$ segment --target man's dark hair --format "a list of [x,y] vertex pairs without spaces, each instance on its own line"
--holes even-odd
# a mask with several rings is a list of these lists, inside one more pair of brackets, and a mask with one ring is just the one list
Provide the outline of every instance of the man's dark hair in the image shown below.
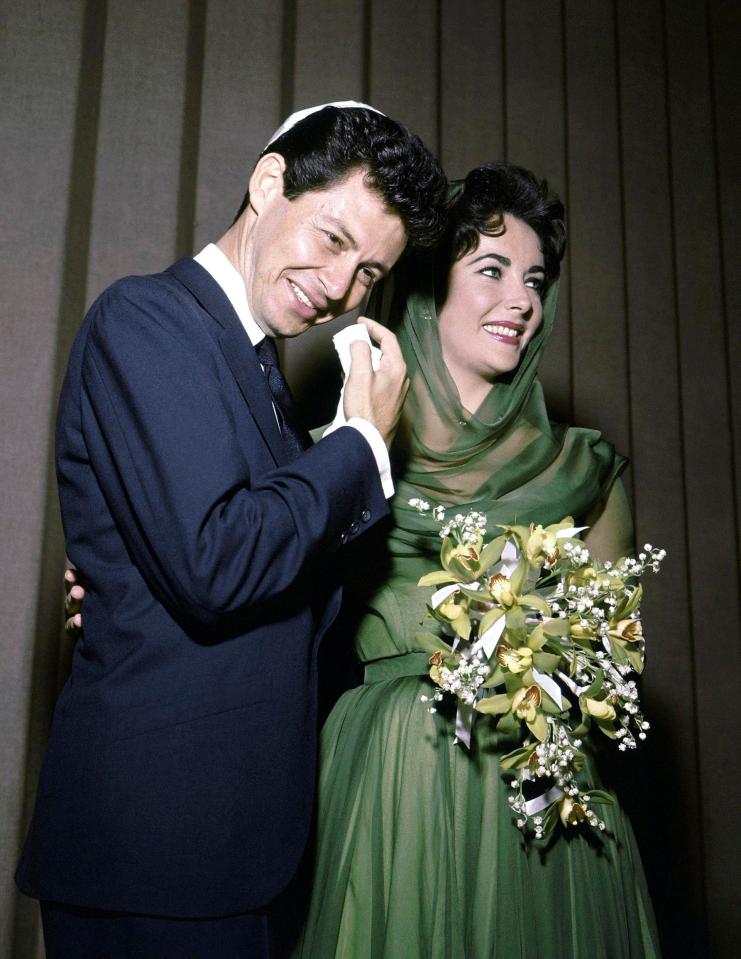
[[530,226],[538,236],[543,254],[547,285],[558,277],[566,243],[566,229],[563,203],[554,195],[549,193],[547,182],[538,180],[533,173],[519,166],[502,163],[491,163],[473,169],[466,177],[460,190],[451,203],[446,234],[440,249],[440,266],[446,273],[451,263],[478,249],[480,235],[497,236],[504,232],[504,214],[510,214]]
[[[284,194],[290,200],[308,191],[317,190],[345,178],[360,169],[366,169],[366,184],[380,196],[389,210],[400,217],[406,230],[410,247],[427,248],[436,245],[444,231],[447,188],[447,180],[438,162],[418,137],[401,124],[369,109],[325,107],[302,120],[268,146],[262,153],[279,153],[285,159]],[[239,217],[249,204],[248,191],[234,220]]]

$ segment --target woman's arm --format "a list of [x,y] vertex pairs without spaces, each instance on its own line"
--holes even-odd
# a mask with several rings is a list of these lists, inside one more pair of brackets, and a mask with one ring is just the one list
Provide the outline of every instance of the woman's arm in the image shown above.
[[614,561],[620,557],[632,554],[634,550],[634,532],[632,514],[623,482],[618,478],[614,483],[606,500],[595,508],[585,519],[585,524],[590,527],[584,537],[585,544],[594,559],[601,562]]

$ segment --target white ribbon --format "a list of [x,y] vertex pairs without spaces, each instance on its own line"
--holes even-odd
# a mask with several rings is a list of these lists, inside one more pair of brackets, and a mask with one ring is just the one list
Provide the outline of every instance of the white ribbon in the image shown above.
[[587,525],[582,527],[571,527],[558,531],[555,535],[555,539],[569,538],[573,538],[577,534],[582,531],[589,528]]
[[549,676],[539,672],[534,666],[532,669],[533,676],[538,684],[554,701],[560,710],[564,709],[562,694],[560,689],[555,681]]
[[585,690],[589,688],[588,686],[580,686],[569,676],[561,671],[557,671],[557,675],[578,698]]
[[473,722],[475,717],[473,706],[459,701],[456,715],[455,742],[463,744],[466,748],[470,749],[471,737]]
[[281,136],[300,122],[312,114],[330,106],[342,109],[366,109],[377,113],[382,116],[386,116],[382,112],[366,103],[351,100],[326,103],[303,109],[295,112],[288,117],[275,132],[271,137],[266,145],[265,150]]
[[506,626],[506,618],[504,614],[479,637],[472,649],[476,654],[481,648],[488,659],[490,659],[497,644]]
[[500,574],[506,576],[509,580],[515,570],[520,558],[520,554],[518,548],[511,540],[507,540],[501,554],[499,561],[490,568],[489,573],[492,577]]
[[525,803],[525,811],[529,817],[545,809],[555,801],[559,800],[564,796],[564,792],[558,786],[554,786],[545,793]]
[[432,594],[430,604],[434,610],[445,601],[450,596],[459,591],[461,584],[456,583],[443,586]]
[[450,596],[457,592],[462,588],[477,590],[481,587],[477,581],[471,583],[456,583],[447,585],[437,590],[432,596],[430,602],[433,609],[435,609]]

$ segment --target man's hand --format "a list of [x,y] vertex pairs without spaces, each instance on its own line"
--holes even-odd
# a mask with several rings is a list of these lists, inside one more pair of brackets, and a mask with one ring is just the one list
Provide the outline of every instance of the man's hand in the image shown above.
[[368,318],[362,317],[357,321],[365,324],[372,339],[377,342],[383,354],[378,371],[372,369],[370,348],[365,343],[355,342],[350,345],[352,361],[351,368],[344,387],[344,412],[346,418],[360,417],[372,423],[378,430],[386,445],[390,446],[397,428],[402,408],[409,386],[405,364],[395,335],[384,326]]
[[69,636],[76,639],[82,628],[81,608],[85,593],[84,587],[78,584],[75,570],[67,569],[64,575],[65,597],[65,629]]

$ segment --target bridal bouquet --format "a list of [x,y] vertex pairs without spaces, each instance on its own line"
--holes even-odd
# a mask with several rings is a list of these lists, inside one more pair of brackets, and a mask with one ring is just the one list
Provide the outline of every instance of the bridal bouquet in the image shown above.
[[430,655],[430,677],[436,688],[432,697],[423,697],[432,713],[445,695],[457,698],[456,741],[469,747],[473,721],[478,713],[495,718],[497,730],[520,738],[520,746],[500,759],[502,767],[512,773],[510,802],[519,828],[542,839],[560,822],[565,826],[581,823],[604,830],[605,824],[593,807],[614,801],[608,793],[584,785],[582,739],[595,726],[624,752],[645,738],[649,725],[641,711],[634,675],[643,672],[644,641],[640,616],[641,586],[639,580],[647,570],[657,571],[666,553],[647,544],[637,558],[624,558],[613,564],[593,562],[578,535],[585,527],[574,527],[571,516],[552,526],[499,526],[494,537],[486,541],[486,517],[474,511],[445,521],[445,509],[415,498],[409,504],[440,523],[442,569],[421,577],[419,587],[436,587],[427,608],[438,625],[437,632],[420,632],[415,639]]

